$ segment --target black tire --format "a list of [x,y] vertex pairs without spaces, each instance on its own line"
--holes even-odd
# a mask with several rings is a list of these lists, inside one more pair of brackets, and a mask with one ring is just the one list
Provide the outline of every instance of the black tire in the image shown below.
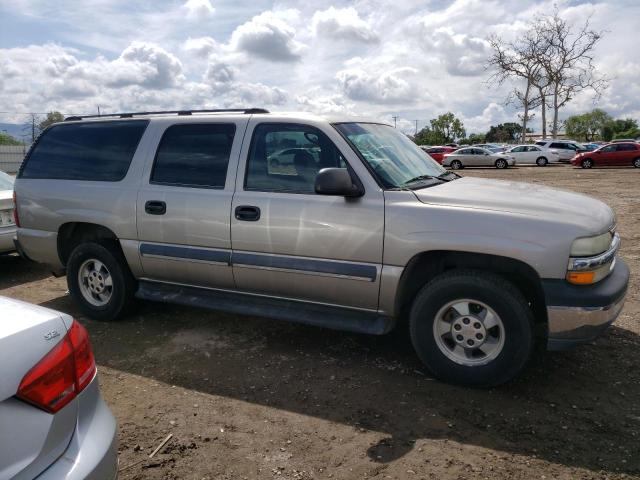
[[548,160],[544,157],[540,157],[536,160],[536,164],[541,167],[543,167],[547,165],[548,164]]
[[[123,254],[116,246],[107,244],[89,243],[82,243],[73,250],[67,263],[67,282],[70,294],[81,310],[87,316],[97,320],[110,321],[119,319],[130,310],[133,304],[137,283],[130,271]],[[96,260],[102,263],[108,271],[112,280],[112,286],[109,300],[104,306],[93,305],[82,293],[79,276],[80,269],[86,262]]]
[[594,165],[594,164],[593,160],[589,159],[585,159],[581,161],[581,168],[586,169],[591,169]]
[[639,168],[640,168],[640,157],[639,157],[635,159],[634,159],[632,163],[634,167]]
[[453,160],[450,164],[451,169],[455,170],[459,170],[463,168],[463,165],[461,161],[459,160]]
[[[534,348],[534,316],[524,297],[515,286],[498,275],[472,270],[454,270],[438,276],[422,288],[414,300],[410,315],[410,330],[412,342],[416,353],[428,369],[438,378],[446,382],[475,387],[488,387],[500,385],[514,378],[526,365]],[[437,313],[450,302],[461,299],[474,300],[482,302],[490,307],[500,318],[504,327],[504,344],[497,356],[483,365],[469,366],[457,363],[446,355],[436,341],[434,331]]]
[[495,167],[498,169],[505,169],[508,167],[508,163],[506,160],[502,159],[498,159],[495,163]]

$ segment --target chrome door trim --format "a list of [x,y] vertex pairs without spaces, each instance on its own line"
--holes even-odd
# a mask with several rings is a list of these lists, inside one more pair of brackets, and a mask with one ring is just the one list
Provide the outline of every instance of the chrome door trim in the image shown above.
[[140,255],[143,257],[167,260],[185,261],[218,265],[230,266],[231,253],[230,250],[202,248],[187,246],[183,246],[142,242],[139,247]]
[[378,275],[378,265],[312,258],[289,256],[251,252],[233,251],[232,256],[232,263],[233,267],[249,268],[324,276],[370,282],[375,282]]

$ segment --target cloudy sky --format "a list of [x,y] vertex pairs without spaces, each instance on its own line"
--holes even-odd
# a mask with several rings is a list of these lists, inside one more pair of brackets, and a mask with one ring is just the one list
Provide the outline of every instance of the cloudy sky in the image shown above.
[[[400,127],[411,133],[417,118],[420,127],[439,114],[450,110],[463,119],[468,132],[485,132],[491,124],[516,120],[516,110],[503,104],[510,87],[498,87],[486,83],[487,36],[493,33],[514,39],[537,13],[552,11],[556,3],[564,17],[579,24],[590,16],[594,29],[608,30],[595,55],[596,65],[611,78],[611,86],[596,104],[616,116],[640,117],[640,41],[636,37],[640,8],[639,0],[573,1],[485,0],[359,0],[351,2],[332,1],[200,0],[0,0],[0,113],[0,122],[21,123],[26,119],[17,113],[59,110],[67,114],[96,113],[98,104],[103,112],[139,110],[253,106],[282,111],[299,110],[327,113],[342,112],[368,115],[388,120],[398,114]],[[575,99],[561,116],[594,108],[593,94],[584,94]],[[540,129],[537,115],[533,128]]]

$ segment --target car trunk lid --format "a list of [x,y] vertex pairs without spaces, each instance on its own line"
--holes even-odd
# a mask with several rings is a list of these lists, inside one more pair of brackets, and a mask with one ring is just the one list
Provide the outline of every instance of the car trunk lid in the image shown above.
[[70,324],[70,319],[61,317],[57,312],[15,300],[0,297],[0,379],[0,461],[0,478],[33,478],[43,471],[64,452],[74,432],[77,419],[77,404],[74,400],[54,415],[16,398],[20,384],[25,375],[63,339]]

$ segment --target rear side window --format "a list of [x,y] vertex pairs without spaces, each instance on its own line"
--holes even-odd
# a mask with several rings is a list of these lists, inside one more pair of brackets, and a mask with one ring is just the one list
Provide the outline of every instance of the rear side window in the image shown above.
[[619,144],[617,150],[620,151],[633,151],[637,150],[637,147],[635,145],[631,144]]
[[550,146],[550,148],[559,149],[569,149],[569,148],[568,144],[560,143],[551,143]]
[[145,119],[131,121],[99,122],[80,122],[66,125],[64,124],[53,126],[42,135],[28,156],[20,174],[20,178],[98,181],[117,182],[125,177],[136,149],[148,123]]
[[173,125],[166,130],[159,144],[151,177],[151,183],[191,187],[214,188],[224,188],[229,160],[235,132],[235,124],[222,124],[209,123],[205,124],[187,124]]
[[543,141],[539,141],[535,143],[537,144],[536,145],[544,146],[547,143]]

